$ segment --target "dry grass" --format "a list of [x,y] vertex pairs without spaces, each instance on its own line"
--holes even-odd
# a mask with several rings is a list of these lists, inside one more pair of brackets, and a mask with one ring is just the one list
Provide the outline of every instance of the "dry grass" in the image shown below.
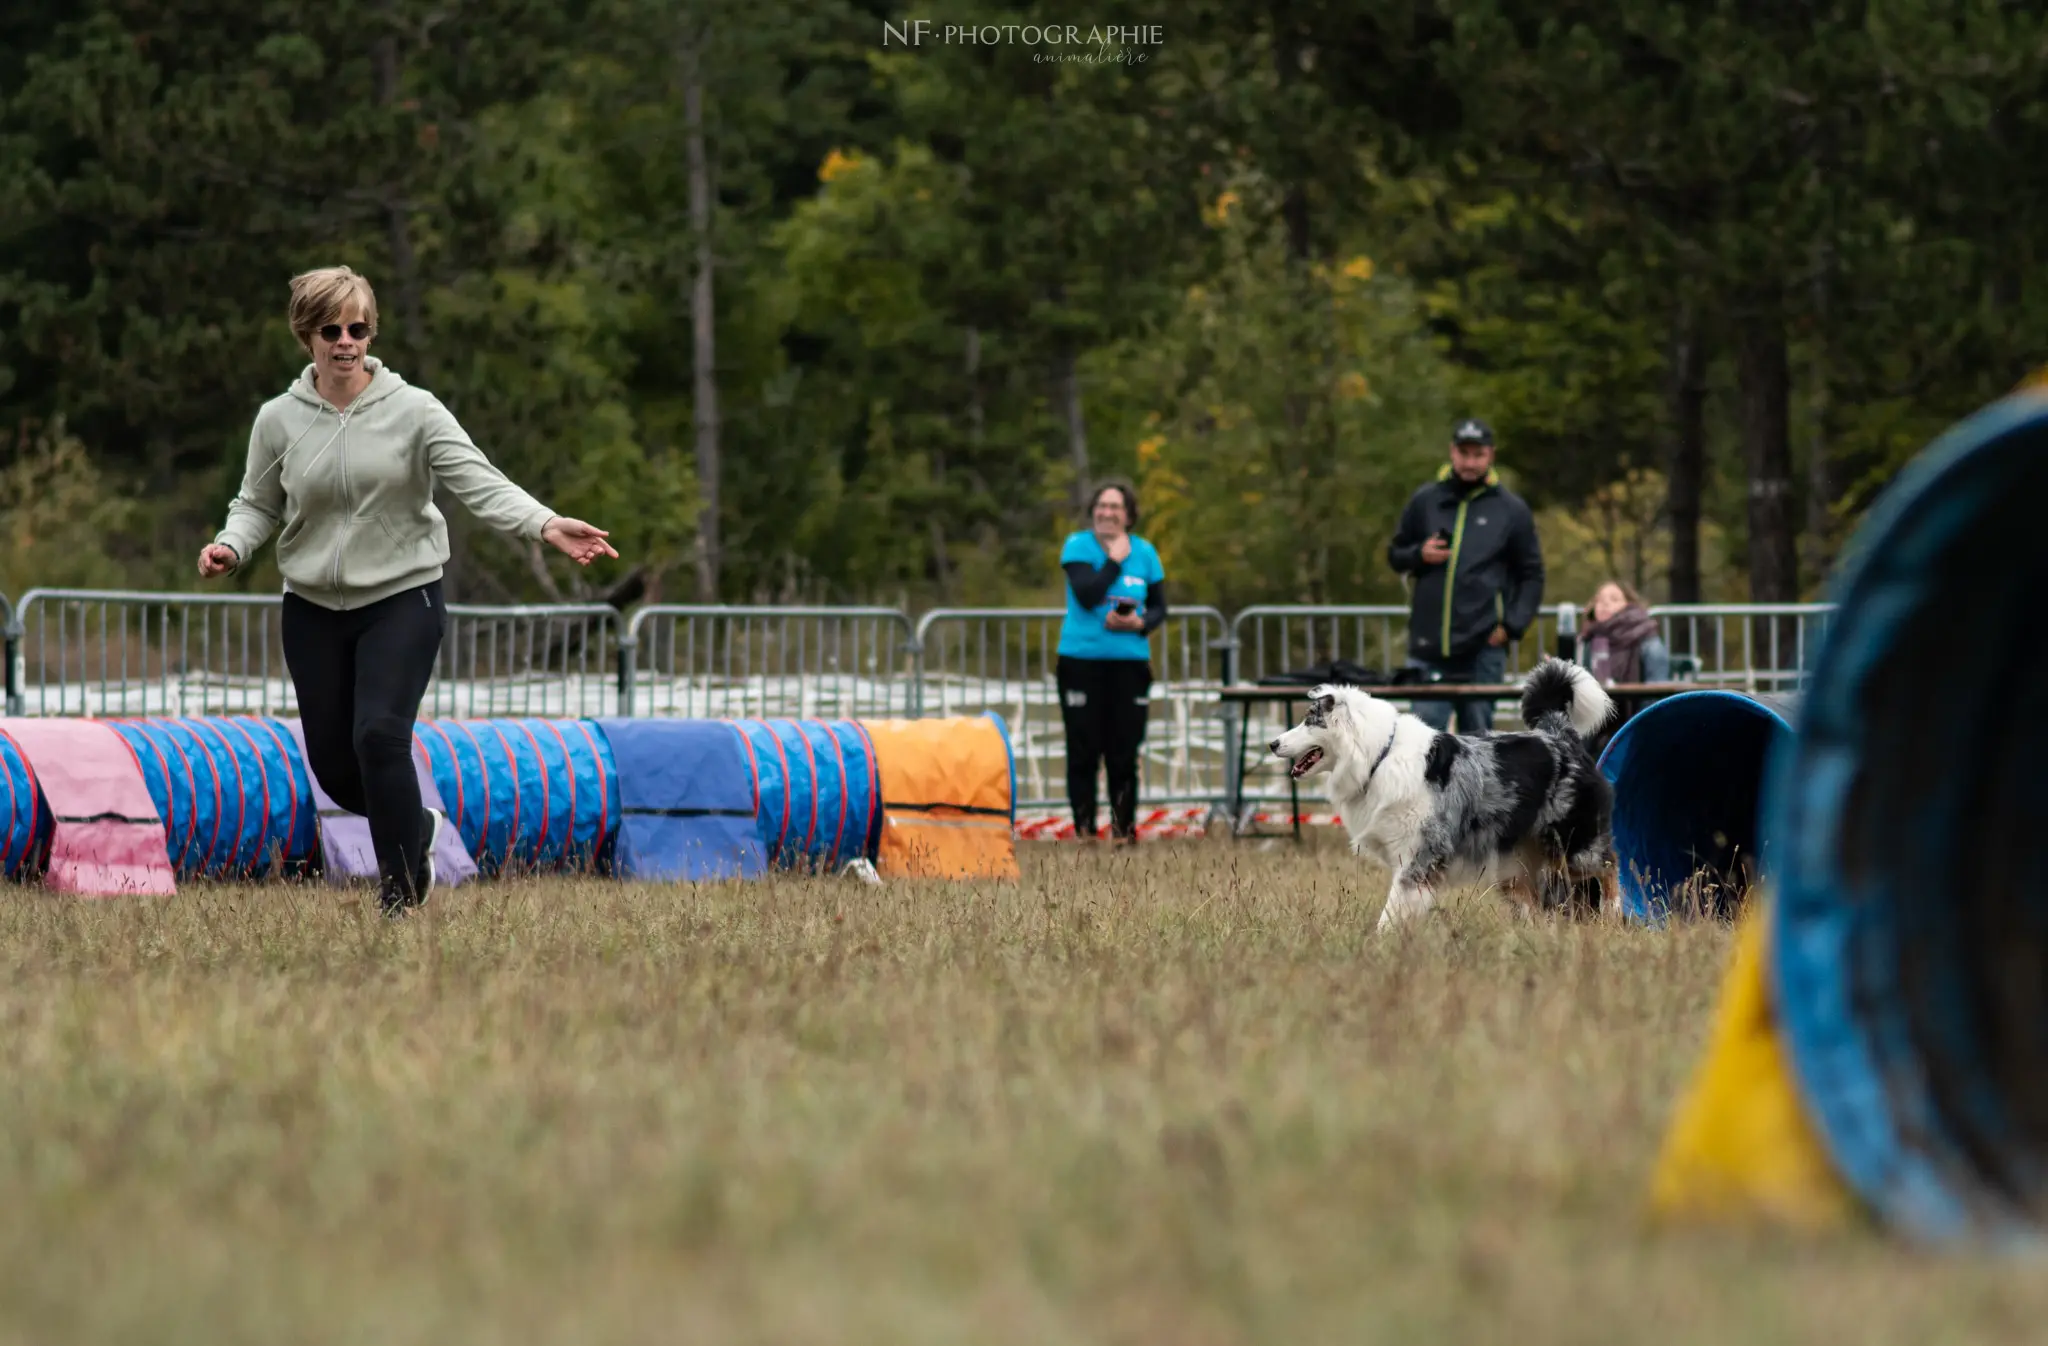
[[1229,1343],[1234,1342],[1931,1342],[2012,1339],[2048,1319],[2048,1286],[2024,1269],[1922,1261],[1863,1233],[1817,1243],[1646,1228],[1639,1202],[1660,1129],[1704,1033],[1728,933],[1711,925],[1667,932],[1523,922],[1481,897],[1390,941],[1370,936],[1383,886],[1340,851],[1213,843],[1118,854],[1033,848],[1018,888],[807,881],[681,889],[544,881],[458,890],[396,928],[318,888],[198,889],[165,904],[74,904],[17,892],[0,914],[0,1026],[7,1048],[0,1134],[0,1341],[207,1342]]

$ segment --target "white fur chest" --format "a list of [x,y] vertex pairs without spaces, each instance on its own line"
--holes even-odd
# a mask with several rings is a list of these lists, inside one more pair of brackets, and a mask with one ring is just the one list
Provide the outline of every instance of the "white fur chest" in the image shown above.
[[[1342,811],[1354,852],[1366,855],[1390,867],[1402,865],[1413,851],[1414,824],[1405,817],[1410,812],[1393,803],[1367,804],[1362,811],[1356,807]],[[1363,812],[1362,825],[1353,821],[1354,815]]]
[[1396,870],[1414,856],[1430,807],[1429,789],[1422,778],[1423,762],[1410,743],[1398,740],[1376,770],[1367,771],[1365,762],[1350,770],[1343,766],[1331,774],[1330,802],[1348,830],[1354,852],[1373,858]]

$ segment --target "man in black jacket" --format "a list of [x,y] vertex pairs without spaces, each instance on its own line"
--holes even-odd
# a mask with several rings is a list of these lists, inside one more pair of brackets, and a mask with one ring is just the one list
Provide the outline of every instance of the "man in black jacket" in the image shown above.
[[[1545,572],[1532,515],[1525,502],[1501,485],[1494,471],[1494,436],[1485,422],[1466,418],[1453,430],[1449,464],[1408,502],[1387,553],[1394,570],[1414,578],[1409,635],[1410,663],[1451,683],[1500,684],[1506,679],[1506,645],[1520,638],[1539,613]],[[1492,729],[1494,704],[1490,698],[1455,701],[1459,732],[1469,734]],[[1414,713],[1440,731],[1450,728],[1453,702],[1417,701]]]

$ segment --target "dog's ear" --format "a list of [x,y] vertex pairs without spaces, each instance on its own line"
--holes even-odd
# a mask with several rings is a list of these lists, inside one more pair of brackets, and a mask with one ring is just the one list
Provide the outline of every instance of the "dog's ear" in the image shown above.
[[1334,711],[1337,701],[1332,688],[1325,683],[1311,689],[1307,723],[1319,727],[1325,723],[1329,715]]

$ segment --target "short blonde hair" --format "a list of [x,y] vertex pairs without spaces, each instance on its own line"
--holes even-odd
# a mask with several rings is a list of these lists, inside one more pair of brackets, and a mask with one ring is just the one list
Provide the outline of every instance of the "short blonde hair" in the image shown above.
[[367,279],[346,266],[335,266],[307,271],[296,276],[291,280],[288,319],[294,335],[310,355],[312,334],[321,327],[337,321],[352,299],[358,301],[374,336],[377,326],[377,307],[374,292]]

